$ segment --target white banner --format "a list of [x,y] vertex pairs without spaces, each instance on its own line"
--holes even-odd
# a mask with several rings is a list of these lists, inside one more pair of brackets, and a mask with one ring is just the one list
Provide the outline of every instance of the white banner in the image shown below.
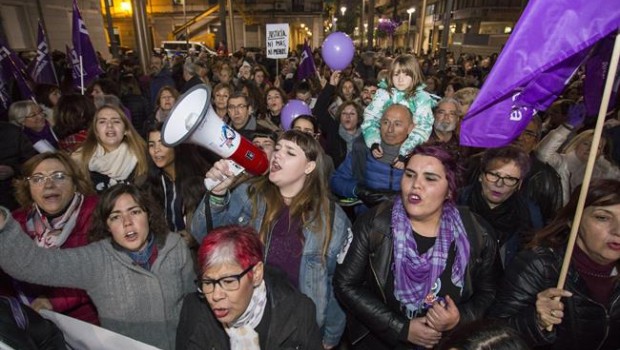
[[266,24],[266,38],[267,58],[275,59],[286,58],[288,57],[289,45],[289,25],[285,23],[280,24]]
[[60,329],[64,333],[65,341],[70,349],[107,350],[129,349],[134,350],[160,350],[150,345],[137,341],[125,336],[85,322],[48,310],[40,310],[41,316],[54,322]]

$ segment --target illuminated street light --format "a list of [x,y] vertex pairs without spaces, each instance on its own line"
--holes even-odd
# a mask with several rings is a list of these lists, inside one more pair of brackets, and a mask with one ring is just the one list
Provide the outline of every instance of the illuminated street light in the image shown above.
[[346,6],[342,6],[340,9],[340,10],[341,11],[343,18],[347,9]]
[[417,10],[413,7],[410,8],[406,10],[409,16],[408,21],[407,40],[407,46],[410,42],[410,34],[411,24],[411,20],[412,14]]

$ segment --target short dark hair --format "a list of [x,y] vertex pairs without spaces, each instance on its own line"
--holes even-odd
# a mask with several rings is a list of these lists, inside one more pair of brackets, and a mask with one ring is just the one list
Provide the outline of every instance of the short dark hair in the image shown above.
[[444,167],[448,184],[449,196],[447,200],[454,203],[457,197],[457,192],[460,187],[463,171],[464,170],[460,164],[446,148],[444,144],[437,142],[429,142],[417,146],[408,157],[405,163],[406,165],[414,155],[420,155],[433,157],[440,161]]
[[521,178],[523,179],[528,173],[530,169],[531,163],[530,157],[522,150],[515,146],[506,146],[504,147],[487,149],[483,154],[480,168],[482,172],[486,171],[492,162],[500,160],[503,163],[507,163],[511,161],[514,161],[521,172]]

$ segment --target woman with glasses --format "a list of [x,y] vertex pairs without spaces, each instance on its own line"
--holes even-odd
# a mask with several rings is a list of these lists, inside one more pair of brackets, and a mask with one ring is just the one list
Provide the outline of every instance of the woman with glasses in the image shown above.
[[[102,327],[161,349],[174,349],[176,330],[179,319],[183,296],[191,291],[195,275],[189,250],[179,235],[169,234],[163,216],[151,197],[145,192],[132,185],[120,184],[110,188],[103,193],[93,213],[88,245],[72,249],[41,249],[21,232],[19,225],[4,208],[0,208],[0,267],[14,278],[43,285],[85,289],[97,308]],[[57,181],[58,177],[46,172],[44,182]]]
[[360,127],[363,120],[363,109],[358,103],[352,100],[342,102],[335,111],[335,118],[331,117],[328,111],[329,105],[336,88],[340,81],[341,71],[334,71],[331,76],[329,81],[318,96],[317,101],[313,110],[313,114],[317,117],[320,128],[323,132],[326,142],[325,148],[327,154],[333,159],[335,169],[343,162],[347,155],[353,148],[354,140],[361,135],[361,131]]
[[[27,136],[35,147],[39,152],[56,150],[58,147],[58,140],[50,125],[42,108],[36,102],[29,100],[24,100],[12,103],[8,110],[9,121],[22,128],[22,132]],[[46,146],[38,147],[43,144]]]
[[530,158],[524,151],[513,146],[489,149],[483,153],[480,168],[481,172],[476,181],[460,191],[458,202],[462,205],[467,205],[474,212],[480,215],[493,226],[498,244],[501,258],[504,267],[508,266],[516,254],[529,240],[534,230],[542,228],[543,224],[542,215],[538,206],[520,192],[522,180],[527,174],[530,168]]
[[[79,247],[88,244],[87,236],[91,226],[91,218],[98,200],[87,175],[85,175],[70,157],[61,152],[52,153],[46,152],[29,159],[23,166],[23,178],[14,181],[15,195],[21,207],[13,212],[13,216],[27,235],[40,247],[48,249],[62,249]],[[94,324],[99,324],[97,310],[86,293],[78,289],[46,287],[14,280],[11,284],[22,302],[27,302],[34,310],[49,309]]]
[[200,275],[196,282],[197,292],[187,295],[184,300],[177,332],[176,350],[220,349],[243,350],[274,349],[322,349],[320,334],[315,318],[315,307],[311,300],[299,292],[282,278],[264,266],[263,246],[256,231],[249,227],[235,226],[224,226],[211,231],[201,244],[198,255]]
[[253,226],[266,246],[264,262],[268,265],[282,270],[290,282],[304,294],[312,299],[316,306],[316,320],[322,331],[323,346],[333,348],[338,344],[345,327],[345,316],[333,294],[332,277],[335,269],[337,256],[344,243],[350,223],[342,209],[330,201],[325,172],[325,155],[319,143],[311,135],[295,130],[288,130],[280,136],[270,160],[269,175],[255,177],[229,191],[234,179],[225,161],[216,162],[205,177],[221,182],[201,204],[194,215],[192,232],[200,242],[207,233],[204,205],[208,205],[213,218],[213,227],[234,224]]

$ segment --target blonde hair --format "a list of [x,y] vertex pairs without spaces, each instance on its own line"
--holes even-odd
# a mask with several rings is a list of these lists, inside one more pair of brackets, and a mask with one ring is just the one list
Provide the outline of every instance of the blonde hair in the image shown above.
[[21,127],[23,124],[25,119],[32,111],[37,105],[37,103],[31,100],[23,100],[14,102],[10,105],[8,113],[9,121],[14,124]]
[[116,106],[112,105],[104,105],[97,109],[88,130],[87,137],[80,150],[79,160],[83,169],[88,173],[88,164],[96,149],[99,143],[99,139],[96,133],[96,125],[99,113],[105,109],[110,109],[118,113],[124,126],[126,132],[122,142],[126,143],[130,151],[137,159],[137,163],[134,172],[134,177],[145,174],[148,170],[148,163],[146,155],[146,143],[138,133],[128,119],[123,110]]
[[[288,140],[299,146],[303,151],[308,161],[314,161],[316,165],[314,170],[307,175],[301,191],[293,197],[290,206],[290,217],[300,219],[303,227],[311,227],[314,233],[323,233],[322,255],[326,256],[332,236],[332,224],[330,217],[330,200],[328,196],[328,180],[325,174],[325,154],[319,142],[310,135],[296,130],[288,130],[281,135],[279,140]],[[266,203],[266,209],[259,232],[260,239],[265,243],[273,222],[275,222],[281,210],[284,206],[284,202],[278,187],[265,175],[252,180],[248,190],[248,194],[252,204],[252,217],[255,221],[258,216],[258,202],[260,197]]]
[[397,71],[403,72],[412,78],[412,85],[405,91],[407,99],[415,95],[416,89],[419,85],[425,81],[425,79],[420,66],[416,58],[413,55],[405,54],[397,57],[392,63],[387,77],[389,92],[391,92],[395,88],[392,78]]
[[478,94],[480,90],[478,88],[470,87],[464,87],[466,88],[462,88],[455,92],[454,97],[463,106],[469,106],[471,105]]
[[[575,148],[580,144],[584,142],[589,139],[592,141],[594,134],[594,129],[590,129],[582,132],[578,134],[567,143],[562,152],[562,153],[567,154],[574,152]],[[608,139],[604,136],[602,136],[600,142],[599,147],[601,150],[604,149]]]

